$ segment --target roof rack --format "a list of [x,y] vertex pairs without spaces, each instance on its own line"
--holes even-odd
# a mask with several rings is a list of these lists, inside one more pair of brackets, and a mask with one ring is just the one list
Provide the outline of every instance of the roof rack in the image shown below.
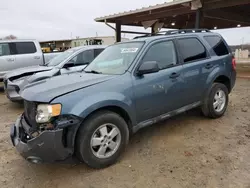
[[178,34],[193,33],[209,32],[212,32],[210,30],[206,29],[182,29],[178,30],[171,30],[166,32],[165,35]]
[[171,35],[178,34],[193,33],[202,33],[211,32],[210,30],[206,29],[179,29],[181,30],[177,30],[163,31],[155,33],[149,34],[144,35],[135,37],[133,39],[148,37],[156,36]]
[[165,35],[160,33],[162,32],[157,32],[159,33],[151,33],[139,36],[134,37],[133,39],[141,38],[148,37],[156,36],[160,36]]

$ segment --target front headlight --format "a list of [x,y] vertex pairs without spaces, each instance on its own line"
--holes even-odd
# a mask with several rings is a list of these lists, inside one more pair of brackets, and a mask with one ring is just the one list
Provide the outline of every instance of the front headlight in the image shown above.
[[36,121],[38,123],[45,123],[49,122],[52,117],[59,116],[61,113],[61,104],[50,104],[52,105],[45,104],[41,104],[37,106],[37,110]]

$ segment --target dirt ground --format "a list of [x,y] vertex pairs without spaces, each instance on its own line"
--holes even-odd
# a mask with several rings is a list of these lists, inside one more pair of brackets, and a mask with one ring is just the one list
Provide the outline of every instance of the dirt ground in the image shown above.
[[198,110],[194,110],[156,125],[144,129],[133,136],[124,155],[117,164],[102,170],[95,170],[88,168],[85,164],[71,165],[60,165],[56,164],[48,165],[36,165],[26,162],[15,150],[10,143],[9,134],[9,127],[15,120],[18,114],[22,113],[22,106],[13,104],[7,100],[1,91],[0,94],[0,188],[38,188],[42,187],[51,188],[101,188],[143,188],[147,187],[158,188],[177,188],[181,187],[190,188],[199,188],[203,187],[214,188],[250,188],[250,79],[238,79],[234,90],[230,97],[230,102],[228,110],[223,118],[216,120],[207,119],[201,116]]

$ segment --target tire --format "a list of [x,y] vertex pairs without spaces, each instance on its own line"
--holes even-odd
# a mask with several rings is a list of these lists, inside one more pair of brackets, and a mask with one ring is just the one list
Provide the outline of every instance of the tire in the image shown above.
[[[203,105],[202,106],[202,111],[204,116],[215,119],[218,118],[222,117],[226,111],[228,104],[229,99],[228,94],[229,93],[227,88],[224,84],[218,83],[214,83],[210,89],[210,90],[204,101]],[[216,108],[215,109],[214,104],[216,101],[215,96],[217,95],[218,97],[218,92],[221,92],[225,94],[225,103],[223,108],[223,106]],[[222,100],[221,98],[220,100]]]
[[[129,139],[129,133],[128,126],[124,119],[116,113],[110,111],[101,111],[97,112],[89,117],[80,127],[77,134],[76,141],[76,155],[78,159],[86,163],[90,167],[98,169],[107,167],[115,163],[124,151]],[[111,131],[118,132],[117,136],[111,141],[111,136],[107,136],[107,138],[104,138],[102,133],[103,127],[110,135]],[[98,156],[100,152],[101,147],[106,147],[107,149],[105,151],[111,150],[110,153],[114,152],[112,155],[108,156],[108,154],[104,156]],[[107,145],[111,142],[119,142],[113,151]],[[94,138],[101,140],[103,145],[93,146],[92,146],[94,142]]]

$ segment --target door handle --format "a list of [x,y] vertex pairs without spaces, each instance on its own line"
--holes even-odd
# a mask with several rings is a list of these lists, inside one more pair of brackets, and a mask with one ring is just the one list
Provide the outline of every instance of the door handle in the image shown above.
[[7,61],[14,61],[14,58],[8,58]]
[[206,69],[210,69],[215,65],[211,64],[206,64],[205,67]]
[[40,56],[34,56],[34,59],[40,59]]
[[175,73],[172,73],[169,77],[173,79],[179,77],[180,75],[180,73],[179,73],[173,72]]

